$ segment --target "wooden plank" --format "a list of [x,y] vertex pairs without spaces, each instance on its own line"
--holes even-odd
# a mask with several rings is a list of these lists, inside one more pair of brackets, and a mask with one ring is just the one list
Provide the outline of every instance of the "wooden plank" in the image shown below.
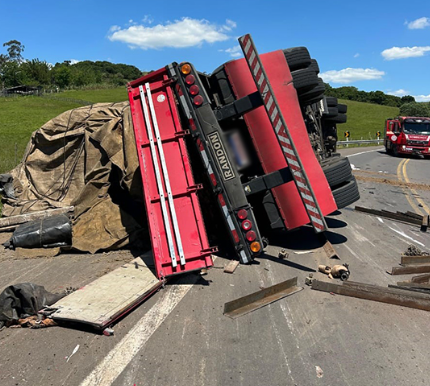
[[421,231],[426,232],[429,225],[430,220],[430,216],[426,215],[425,214],[422,218],[421,229]]
[[420,275],[414,276],[411,278],[411,282],[418,283],[428,283],[430,280],[430,274],[424,274]]
[[358,206],[355,206],[355,210],[361,212],[378,216],[402,222],[409,224],[421,226],[422,224],[422,220],[420,219],[415,218],[403,215],[399,215],[395,213],[384,210],[376,210]]
[[360,283],[350,282],[345,282],[341,285],[333,283],[314,280],[312,283],[312,289],[347,296],[363,299],[375,301],[407,307],[430,311],[430,295],[419,293],[410,293],[404,290],[384,287]]
[[[73,212],[74,208],[72,205],[67,207],[63,208],[50,209],[43,211],[41,211],[14,216],[6,217],[0,219],[0,231],[4,231],[6,227],[10,230],[16,228],[19,225],[31,221],[53,216],[56,215],[65,214]],[[13,226],[14,228],[10,228]]]
[[415,256],[401,255],[401,263],[402,265],[415,264],[430,263],[430,255],[417,255]]
[[148,267],[141,258],[137,258],[132,261],[101,277],[60,300],[49,308],[57,310],[49,316],[56,321],[70,321],[88,324],[94,327],[102,329],[109,325],[126,313],[130,311],[157,290],[164,283],[158,280],[153,270]]
[[224,269],[225,274],[226,273],[230,273],[230,274],[234,273],[234,272],[239,264],[239,261],[235,260],[231,260]]
[[323,246],[323,248],[328,258],[331,258],[340,259],[331,243],[327,240]]
[[388,285],[389,288],[395,288],[407,291],[417,292],[420,293],[424,293],[430,295],[430,289],[421,288],[415,287],[410,287],[394,285]]
[[389,272],[392,275],[403,275],[407,274],[424,273],[430,273],[430,265],[428,264],[421,264],[419,265],[411,265],[399,267],[393,267],[391,273]]
[[405,281],[403,282],[397,282],[397,286],[402,287],[418,288],[430,290],[430,283],[416,283]]
[[246,314],[273,302],[300,291],[304,288],[302,287],[297,287],[297,277],[288,280],[237,299],[226,303],[224,309],[224,315],[231,317],[233,319]]

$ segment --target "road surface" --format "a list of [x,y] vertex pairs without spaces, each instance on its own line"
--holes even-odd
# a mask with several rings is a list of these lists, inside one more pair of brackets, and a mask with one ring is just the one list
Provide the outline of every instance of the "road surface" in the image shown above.
[[[304,228],[274,240],[258,263],[239,267],[232,276],[222,271],[229,259],[217,257],[214,268],[205,276],[190,274],[175,280],[114,326],[115,335],[107,337],[88,331],[55,327],[42,330],[7,329],[0,332],[0,386],[23,385],[184,385],[298,385],[302,386],[323,385],[428,385],[429,376],[428,312],[315,291],[304,285],[305,277],[320,264],[332,264],[320,250],[311,229]],[[343,262],[350,264],[351,280],[385,286],[408,277],[387,275],[386,271],[399,264],[401,254],[411,243],[422,249],[430,249],[430,235],[408,225],[356,212],[350,206],[326,219],[330,228],[328,237]],[[388,157],[381,148],[342,149],[349,158],[360,185],[361,198],[357,205],[378,209],[430,213],[430,170],[428,160]],[[0,269],[1,289],[13,283],[29,281],[44,285],[48,290],[58,291],[70,286],[76,287],[88,283],[131,258],[127,251],[95,255],[65,255],[49,258],[25,260],[18,258],[10,250],[0,253]],[[223,315],[224,303],[295,276],[305,290],[234,320]],[[289,257],[286,261],[276,258],[281,247],[288,250]],[[79,350],[66,362],[78,344]],[[324,279],[322,273],[314,273],[314,277]]]

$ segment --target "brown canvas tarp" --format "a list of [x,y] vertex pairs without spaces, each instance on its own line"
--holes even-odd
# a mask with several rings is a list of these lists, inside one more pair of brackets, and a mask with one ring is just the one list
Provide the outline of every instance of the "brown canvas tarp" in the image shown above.
[[3,197],[3,216],[10,216],[58,207],[75,206],[73,225],[73,247],[79,250],[93,253],[99,250],[120,248],[130,243],[138,244],[148,240],[144,210],[142,185],[130,111],[128,102],[97,104],[78,108],[68,111],[49,121],[32,135],[21,163],[12,172],[15,199]]

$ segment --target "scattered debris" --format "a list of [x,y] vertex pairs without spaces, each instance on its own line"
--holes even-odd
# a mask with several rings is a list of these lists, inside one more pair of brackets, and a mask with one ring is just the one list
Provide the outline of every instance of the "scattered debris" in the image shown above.
[[430,273],[430,264],[420,264],[416,265],[410,265],[398,267],[392,267],[392,271],[391,272],[387,271],[389,274],[394,275],[403,275],[407,274],[424,273]]
[[313,280],[313,275],[311,272],[308,277],[305,278],[305,284],[309,286],[311,285],[314,279]]
[[111,328],[105,328],[103,331],[103,335],[107,336],[111,336],[114,335],[114,330]]
[[355,282],[346,281],[341,284],[337,284],[323,281],[314,280],[312,284],[312,289],[325,292],[364,299],[413,308],[430,311],[430,295],[416,292],[412,293],[401,289],[384,287],[373,285]]
[[231,260],[224,269],[225,274],[226,273],[233,274],[237,267],[238,267],[239,263],[239,261],[233,260]]
[[285,249],[281,249],[281,250],[278,255],[278,258],[283,259],[288,259],[289,255],[289,254]]
[[70,356],[69,355],[66,361],[67,362],[69,362],[70,358],[79,350],[80,345],[78,344],[75,348]]
[[336,278],[340,278],[343,281],[349,280],[348,279],[350,275],[350,272],[348,264],[344,263],[346,264],[340,265],[335,265],[332,267],[324,265],[319,265],[318,268],[319,272],[321,272],[327,274],[330,279]]
[[323,371],[320,366],[315,366],[316,370],[316,374],[318,378],[322,378],[324,374],[323,375]]
[[331,243],[327,240],[323,246],[323,250],[324,250],[328,258],[333,259],[331,258],[340,259]]
[[225,303],[224,314],[225,315],[233,319],[246,314],[285,297],[293,294],[302,290],[303,287],[297,287],[297,277],[294,278],[263,289],[235,300]]
[[425,251],[420,250],[419,248],[412,244],[410,245],[409,245],[407,249],[403,254],[403,255],[408,256],[420,256],[429,255],[429,253]]
[[357,206],[355,206],[355,210],[361,212],[382,217],[408,224],[413,225],[419,226],[423,232],[426,232],[429,225],[429,216],[425,215],[423,216],[409,211],[405,212],[392,212],[385,210],[378,210]]

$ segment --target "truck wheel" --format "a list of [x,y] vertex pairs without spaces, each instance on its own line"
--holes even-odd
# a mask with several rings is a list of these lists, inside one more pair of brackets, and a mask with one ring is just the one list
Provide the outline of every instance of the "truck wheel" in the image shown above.
[[338,207],[339,210],[359,200],[360,196],[355,178],[355,177],[351,176],[351,177],[347,183],[337,188],[332,191],[333,196]]
[[332,107],[337,107],[338,105],[338,99],[335,97],[330,97],[326,96],[325,98],[326,100],[327,106]]
[[304,69],[299,69],[291,72],[293,79],[293,83],[298,93],[302,93],[307,91],[315,87],[318,83],[318,77],[316,73],[312,71],[307,68],[302,68]]
[[348,180],[352,177],[352,173],[350,163],[347,157],[331,157],[320,162],[327,180],[331,188],[338,186]]
[[309,69],[313,71],[317,74],[321,73],[320,72],[319,66],[317,60],[313,59],[311,59],[311,63],[308,68]]
[[333,107],[329,106],[328,108],[328,112],[327,113],[323,113],[323,117],[334,117],[338,115],[338,109],[337,107]]
[[338,108],[338,112],[343,114],[347,113],[347,105],[343,104],[339,104],[337,106]]
[[347,116],[344,114],[338,114],[337,116],[331,117],[323,118],[325,121],[334,123],[339,124],[348,122],[347,121]]
[[300,102],[307,105],[309,104],[316,103],[314,99],[320,98],[316,101],[318,101],[322,98],[325,91],[325,87],[324,83],[321,78],[318,78],[318,83],[315,87],[310,90],[300,94],[299,96]]
[[283,51],[289,67],[291,72],[292,71],[302,68],[308,67],[311,63],[311,58],[308,49],[305,47],[295,47],[291,48],[285,49]]

